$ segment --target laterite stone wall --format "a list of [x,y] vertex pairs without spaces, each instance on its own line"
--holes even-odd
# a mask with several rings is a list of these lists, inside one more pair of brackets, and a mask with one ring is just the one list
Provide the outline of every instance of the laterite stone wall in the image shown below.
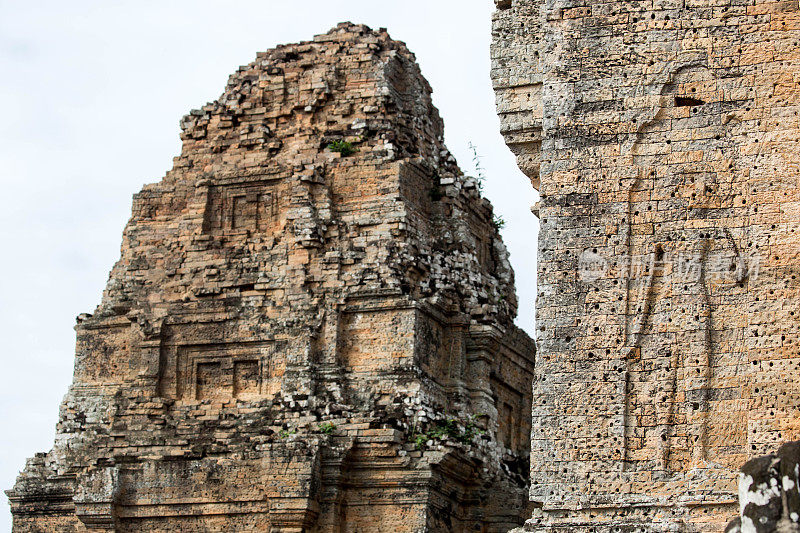
[[538,247],[537,356],[532,412],[531,499],[537,508],[526,531],[720,531],[736,513],[736,471],[747,460],[800,437],[800,347],[797,328],[800,315],[800,121],[800,16],[797,1],[725,0],[661,0],[642,2],[591,2],[580,0],[498,0],[493,23],[492,74],[504,138],[542,198],[536,208],[541,224]]

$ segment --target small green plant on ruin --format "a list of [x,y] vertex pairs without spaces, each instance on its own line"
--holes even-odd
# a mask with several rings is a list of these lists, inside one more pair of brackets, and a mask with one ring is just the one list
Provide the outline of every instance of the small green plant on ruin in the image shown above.
[[296,434],[298,429],[294,428],[289,428],[291,429],[285,429],[280,431],[278,435],[280,439],[285,439],[292,435]]
[[506,223],[505,219],[502,216],[494,214],[493,213],[492,222],[494,226],[498,231],[504,228]]
[[327,422],[319,425],[318,428],[319,431],[324,434],[331,434],[336,428],[335,424],[331,422]]
[[328,149],[334,152],[340,153],[342,157],[346,157],[355,153],[359,150],[352,143],[342,140],[337,140],[332,142],[328,145]]
[[476,421],[481,415],[472,415],[468,421],[459,423],[458,419],[450,418],[435,422],[433,426],[423,433],[415,433],[412,437],[412,442],[418,450],[422,451],[428,441],[445,440],[452,440],[461,444],[466,445],[473,443],[475,438],[480,435],[486,432],[477,426]]
[[473,155],[472,159],[476,175],[476,179],[478,190],[482,192],[485,179],[485,170],[482,166],[480,157],[477,151],[477,147],[470,141],[468,144],[469,148]]

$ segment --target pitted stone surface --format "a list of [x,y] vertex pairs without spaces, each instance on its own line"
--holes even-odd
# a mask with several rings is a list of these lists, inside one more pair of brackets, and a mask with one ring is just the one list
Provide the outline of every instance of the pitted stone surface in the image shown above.
[[492,74],[504,138],[541,196],[538,259],[537,339],[539,348],[533,398],[531,499],[538,508],[526,531],[722,531],[735,510],[736,469],[750,457],[765,454],[779,443],[800,437],[800,385],[794,377],[800,365],[797,335],[800,312],[798,185],[800,125],[800,14],[796,1],[767,2],[759,0],[620,2],[497,0],[493,31]]
[[533,342],[512,324],[516,303],[507,252],[492,221],[492,209],[444,146],[442,123],[430,100],[430,89],[404,44],[363,26],[343,24],[309,42],[276,47],[232,75],[221,98],[186,116],[181,123],[183,150],[166,176],[134,196],[132,216],[123,235],[122,251],[96,312],[78,316],[74,381],[62,405],[54,449],[31,458],[9,494],[16,532],[69,531],[476,531],[507,531],[529,516],[527,493]]

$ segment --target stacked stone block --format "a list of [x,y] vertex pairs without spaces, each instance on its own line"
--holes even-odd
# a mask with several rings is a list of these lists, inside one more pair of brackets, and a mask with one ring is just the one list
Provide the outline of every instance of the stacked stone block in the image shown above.
[[797,223],[800,122],[800,14],[796,1],[769,2],[758,0],[619,2],[500,0],[494,18],[492,75],[504,137],[540,194],[537,323],[539,350],[533,400],[531,499],[538,508],[527,531],[720,531],[736,510],[736,470],[744,461],[800,436],[800,387],[792,376],[800,366],[797,333],[800,285],[797,269],[800,241]]

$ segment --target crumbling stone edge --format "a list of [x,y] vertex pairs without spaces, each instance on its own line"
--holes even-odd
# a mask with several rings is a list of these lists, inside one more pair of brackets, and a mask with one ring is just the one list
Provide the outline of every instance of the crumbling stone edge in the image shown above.
[[751,459],[742,466],[739,481],[739,494],[740,516],[731,521],[725,529],[725,533],[785,533],[800,532],[800,493],[798,487],[800,480],[800,440],[783,444],[776,453]]

